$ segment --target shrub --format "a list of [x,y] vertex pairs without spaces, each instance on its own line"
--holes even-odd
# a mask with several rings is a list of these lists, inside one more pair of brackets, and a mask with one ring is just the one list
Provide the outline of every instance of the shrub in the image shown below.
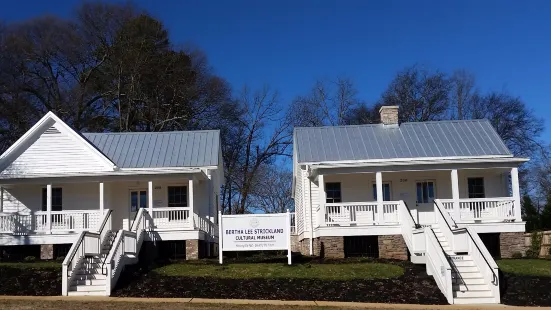
[[526,252],[526,257],[529,258],[538,258],[539,254],[539,251],[537,252],[532,249],[528,249]]
[[[531,235],[530,242],[530,248],[527,252],[527,256],[534,258],[536,258],[539,256],[543,239],[543,232],[538,231],[534,231]],[[528,254],[529,250],[531,255],[529,256]]]
[[24,258],[24,261],[27,262],[32,262],[36,261],[36,257],[32,256],[28,256]]
[[515,252],[512,254],[512,258],[515,259],[519,259],[523,257],[522,253],[520,252]]
[[60,256],[56,258],[56,262],[60,262],[61,263],[65,260],[65,256]]

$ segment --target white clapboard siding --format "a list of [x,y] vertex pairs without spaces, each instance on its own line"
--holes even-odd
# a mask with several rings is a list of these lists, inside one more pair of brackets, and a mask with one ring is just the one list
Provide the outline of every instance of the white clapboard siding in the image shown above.
[[[305,209],[304,226],[304,230],[309,232],[312,226],[317,228],[317,215],[316,211],[318,207],[318,186],[308,178],[306,171],[302,171],[301,175],[302,175],[303,199],[303,205]],[[312,223],[310,220],[310,215],[312,215]]]
[[295,176],[294,174],[295,182],[295,194],[294,192],[295,198],[295,223],[298,235],[304,232],[304,206],[303,191],[302,170],[295,164]]
[[60,130],[54,125],[47,130],[14,161],[0,174],[9,175],[42,174],[55,173],[98,172],[107,170],[104,162],[96,155],[92,152],[81,142]]

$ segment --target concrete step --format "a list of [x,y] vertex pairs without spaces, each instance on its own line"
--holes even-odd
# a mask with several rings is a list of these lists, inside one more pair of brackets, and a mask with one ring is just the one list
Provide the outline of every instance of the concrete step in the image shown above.
[[453,294],[454,298],[461,297],[475,298],[488,297],[493,297],[492,291],[488,290],[484,290],[476,291],[472,290],[474,291],[454,291]]
[[452,279],[483,279],[482,275],[478,272],[465,272],[458,274],[453,270],[452,271]]
[[474,262],[475,261],[465,260],[454,260],[451,265],[457,267],[463,267],[472,266],[476,266]]
[[472,284],[468,285],[462,284],[453,284],[452,287],[453,291],[485,291],[489,290],[488,285],[486,284]]
[[73,280],[77,281],[82,280],[104,280],[106,279],[106,275],[100,274],[75,274],[73,278]]
[[92,291],[88,292],[78,291],[70,291],[68,292],[68,296],[106,296],[106,294],[105,290],[103,291]]
[[[93,268],[79,269],[74,271],[75,276],[76,275],[91,274],[102,274],[102,269],[101,267],[99,268]],[[106,270],[105,268],[104,270]]]
[[104,286],[106,285],[106,279],[84,279],[82,280],[77,280],[73,281],[71,285],[74,286],[81,286],[79,285],[88,286],[93,286],[97,285]]
[[105,292],[105,285],[75,285],[77,286],[72,286],[70,287],[70,291],[87,292],[95,292],[100,291]]
[[451,280],[453,285],[458,285],[463,284],[468,286],[470,285],[481,284],[485,284],[485,280],[482,278],[456,278]]
[[497,304],[494,298],[492,297],[481,297],[477,298],[467,297],[456,297],[458,298],[454,298],[454,304]]
[[461,274],[466,273],[475,272],[479,272],[479,270],[477,266],[455,266],[457,271]]

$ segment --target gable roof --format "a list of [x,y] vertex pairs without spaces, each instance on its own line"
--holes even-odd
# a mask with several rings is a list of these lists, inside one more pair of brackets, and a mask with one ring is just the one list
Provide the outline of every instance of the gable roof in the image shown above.
[[205,130],[203,131],[146,132],[132,133],[81,133],[84,137],[100,151],[113,161],[119,168],[151,168],[174,167],[198,167],[215,166],[219,165],[220,134],[219,130]]
[[298,163],[312,163],[346,161],[427,158],[466,157],[513,157],[511,153],[488,120],[460,120],[456,121],[440,121],[403,123],[398,126],[391,126],[379,124],[323,127],[312,127],[296,128],[294,132],[294,146],[296,150]]
[[41,135],[50,131],[51,131],[54,124],[57,126],[55,130],[59,129],[79,143],[86,150],[101,162],[106,169],[114,170],[115,164],[108,158],[91,144],[77,132],[64,122],[52,112],[48,112],[21,137],[2,154],[0,156],[0,171],[4,170],[11,163],[16,160],[19,156],[35,142],[39,139]]

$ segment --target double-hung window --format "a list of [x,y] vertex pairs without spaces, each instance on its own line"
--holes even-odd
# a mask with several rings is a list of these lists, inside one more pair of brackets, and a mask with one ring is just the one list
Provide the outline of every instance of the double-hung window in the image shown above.
[[[187,186],[167,186],[168,194],[168,201],[167,203],[168,207],[175,207],[173,208],[182,207],[188,207],[187,194]],[[185,213],[190,211],[188,211],[169,211],[169,220],[183,220],[188,218],[189,214]]]
[[472,177],[467,179],[468,187],[468,197],[471,198],[485,198],[485,194],[484,179],[483,177]]
[[[391,187],[389,182],[385,182],[382,184],[383,192],[383,201],[391,201]],[[376,202],[377,200],[377,189],[376,184],[373,184],[372,188],[373,192],[373,197]]]
[[341,183],[337,182],[327,182],[329,183],[325,183],[326,199],[326,203],[338,203],[342,202],[341,195]]

